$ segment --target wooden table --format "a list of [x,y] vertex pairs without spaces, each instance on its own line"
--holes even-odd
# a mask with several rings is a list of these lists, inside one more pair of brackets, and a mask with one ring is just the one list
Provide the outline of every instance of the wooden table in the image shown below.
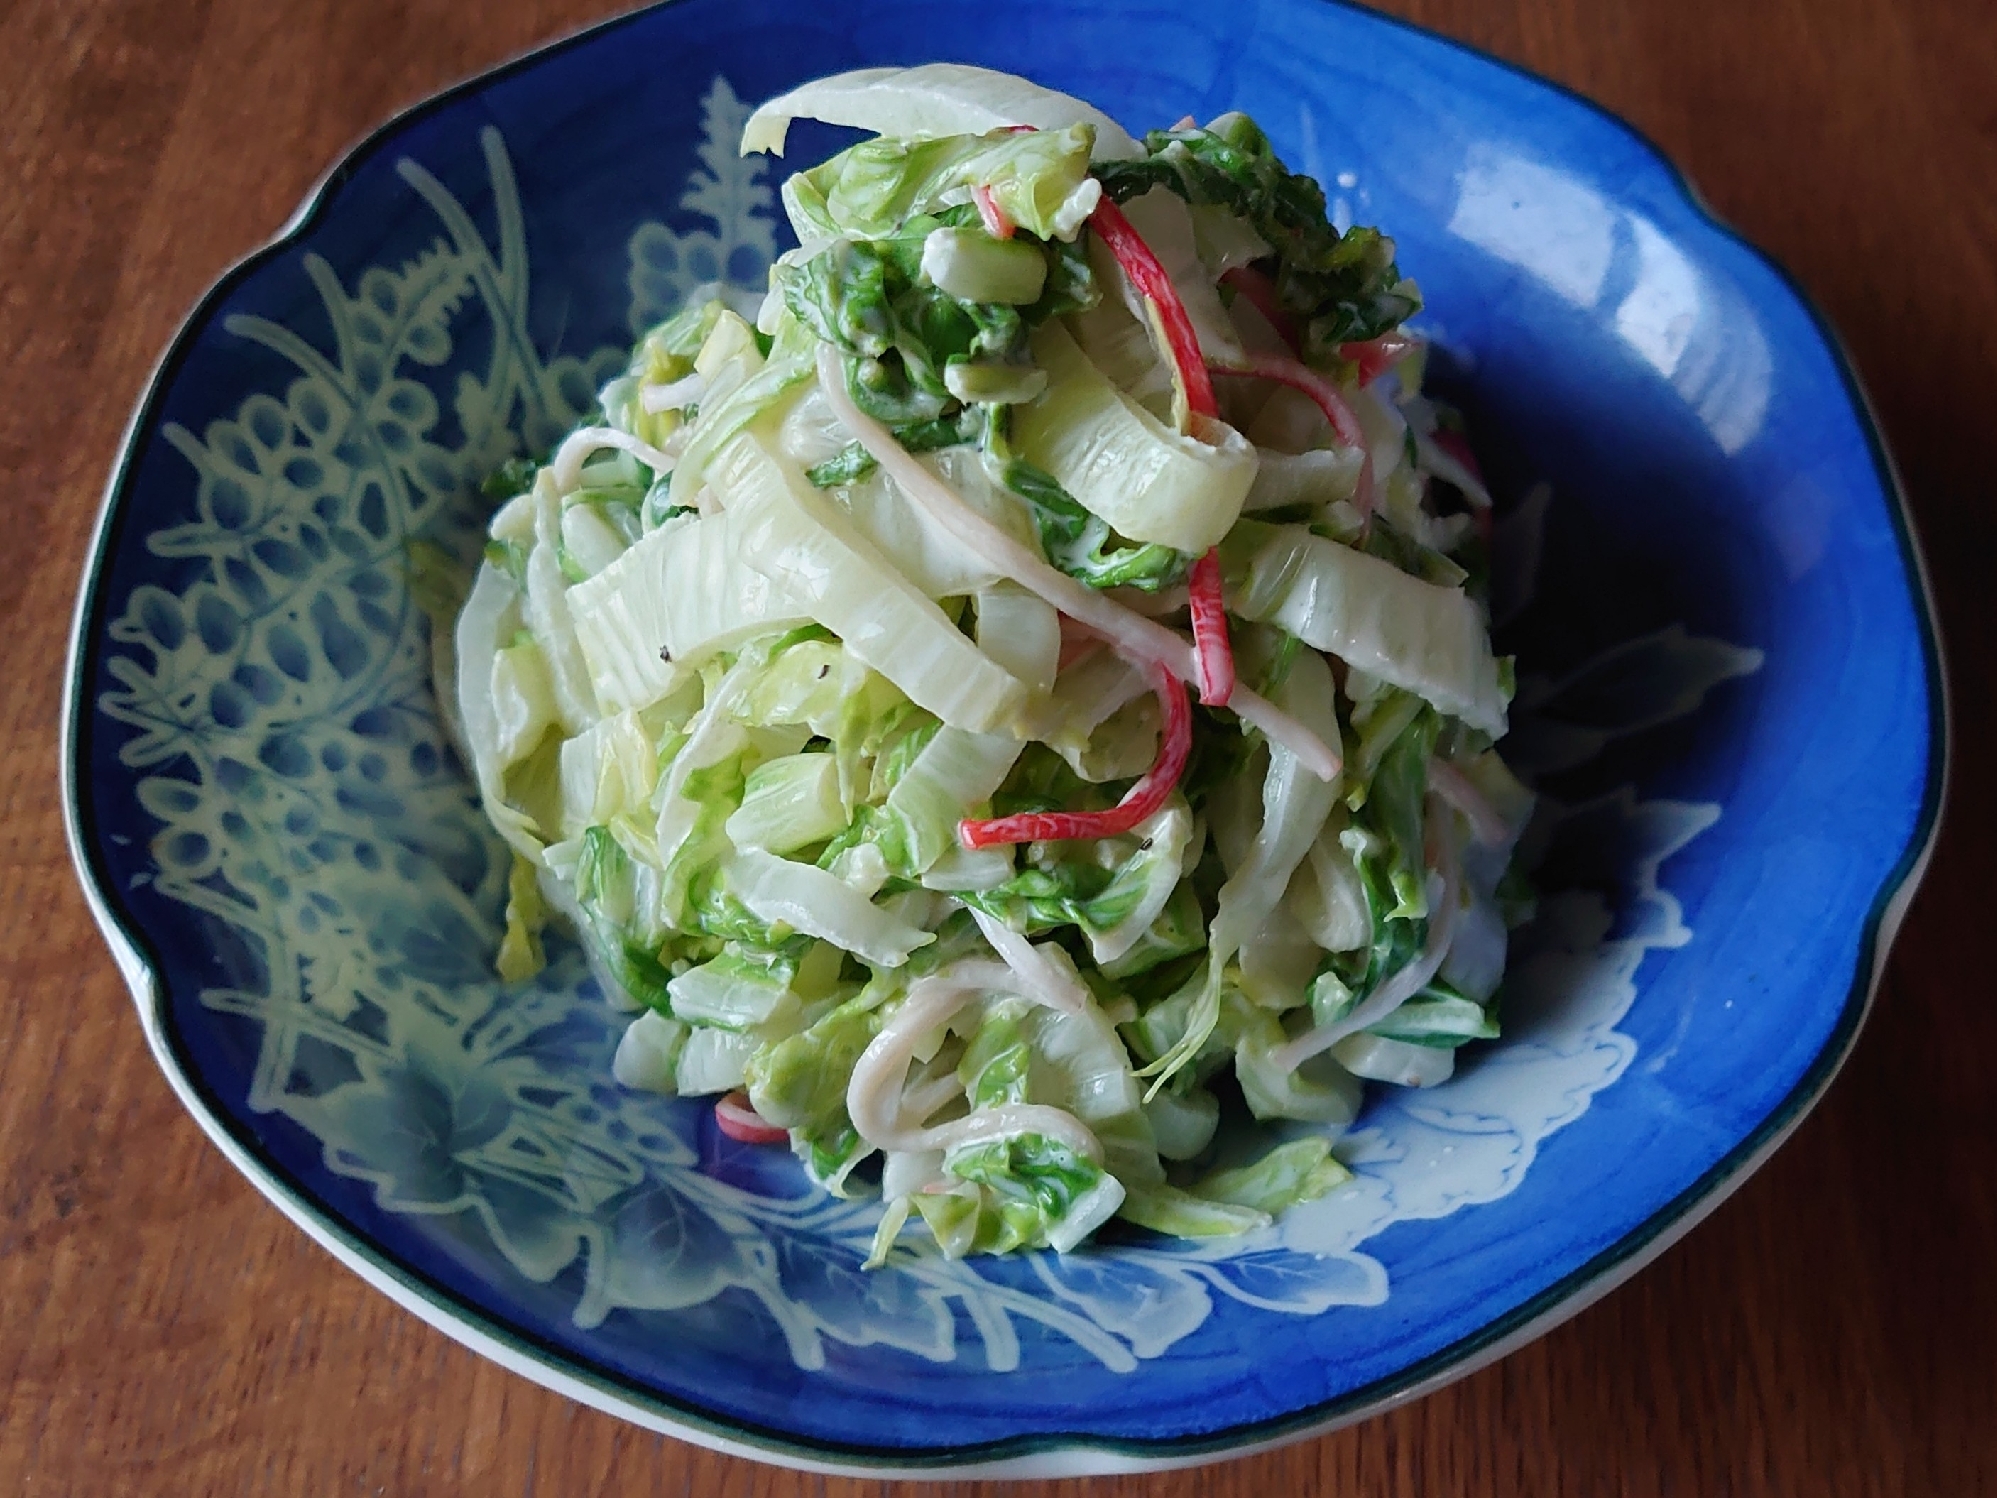
[[[60,668],[73,593],[108,460],[155,355],[219,269],[272,233],[335,154],[394,108],[594,17],[596,0],[292,0],[20,0],[0,12],[0,466],[12,488],[1,567],[0,905],[7,1021],[0,1047],[0,1492],[85,1494],[860,1493],[883,1485],[802,1477],[704,1453],[569,1403],[471,1355],[362,1285],[264,1203],[184,1117],[146,1053],[129,1001],[79,896],[63,846],[54,776]],[[1997,6],[1978,0],[1416,0],[1392,8],[1570,84],[1634,120],[1683,164],[1720,214],[1791,266],[1840,328],[1877,403],[1908,488],[1940,593],[1955,681],[1957,771],[1945,834],[1846,1075],[1773,1164],[1637,1281],[1526,1350],[1408,1409],[1272,1455],[1095,1489],[1181,1495],[1966,1494],[1997,1491],[1997,998],[1992,991],[1992,679],[1997,347]]]

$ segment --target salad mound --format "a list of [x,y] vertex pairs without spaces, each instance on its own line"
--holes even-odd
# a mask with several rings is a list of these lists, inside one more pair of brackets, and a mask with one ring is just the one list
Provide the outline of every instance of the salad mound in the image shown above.
[[[1347,1179],[1332,1147],[1359,1111],[1363,1080],[1428,1087],[1449,1077],[1458,1045],[1494,1036],[1508,925],[1524,906],[1507,869],[1532,801],[1492,748],[1505,729],[1511,665],[1493,656],[1482,595],[1491,503],[1453,412],[1424,394],[1419,292],[1376,229],[1332,225],[1318,184],[1287,169],[1243,114],[1133,137],[1081,102],[993,72],[942,65],[821,79],[757,110],[742,149],[778,151],[800,116],[875,134],[785,182],[782,200],[798,239],[757,299],[716,288],[643,337],[592,417],[541,460],[501,469],[483,564],[437,654],[458,737],[491,821],[515,851],[499,974],[531,976],[551,920],[577,932],[610,999],[635,1013],[613,1063],[624,1086],[718,1098],[715,1121],[733,1139],[788,1145],[827,1191],[885,1197],[873,1262],[926,1234],[945,1255],[1075,1245],[1112,1217],[1182,1237],[1239,1234]],[[1215,1142],[1224,1102],[1270,1124],[1251,1151]]]

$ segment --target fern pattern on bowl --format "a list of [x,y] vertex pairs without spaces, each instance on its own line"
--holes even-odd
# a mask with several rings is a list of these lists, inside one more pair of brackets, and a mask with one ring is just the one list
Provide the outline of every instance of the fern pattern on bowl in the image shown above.
[[[508,863],[438,725],[427,624],[408,587],[404,548],[419,536],[471,557],[480,529],[476,481],[513,451],[546,446],[584,412],[623,354],[545,355],[528,334],[534,285],[514,169],[498,130],[481,137],[497,218],[496,244],[436,177],[406,158],[397,171],[435,216],[439,237],[413,261],[367,269],[349,285],[317,255],[301,257],[333,335],[325,348],[276,322],[235,315],[226,330],[284,359],[294,378],[196,432],[174,425],[165,434],[199,476],[195,517],[144,538],[186,584],[142,583],[117,607],[101,711],[151,818],[154,888],[252,954],[253,981],[204,989],[201,1004],[257,1026],[259,1051],[247,1107],[293,1120],[318,1141],[330,1171],[367,1184],[384,1212],[474,1220],[493,1254],[537,1284],[580,1270],[574,1322],[727,1303],[777,1328],[797,1368],[823,1368],[831,1345],[885,1345],[924,1360],[1017,1369],[1049,1338],[1126,1373],[1200,1329],[1222,1298],[1270,1315],[1312,1316],[1389,1297],[1388,1274],[1363,1245],[1393,1224],[1438,1218],[1515,1190],[1542,1144],[1631,1066],[1636,1046],[1617,1030],[1645,954],[1693,939],[1660,866],[1720,818],[1718,804],[1645,798],[1629,785],[1544,812],[1541,831],[1556,856],[1563,840],[1621,849],[1620,883],[1552,887],[1514,954],[1504,1039],[1431,1092],[1379,1092],[1341,1149],[1354,1183],[1244,1239],[952,1263],[904,1246],[882,1272],[862,1271],[879,1206],[823,1196],[797,1171],[788,1190],[752,1189],[705,1168],[697,1142],[701,1105],[623,1092],[609,1078],[623,1018],[604,1003],[571,947],[533,982],[504,987],[489,974]],[[1625,643],[1557,680],[1521,683],[1518,742],[1528,770],[1571,771],[1619,739],[1696,711],[1714,686],[1759,668],[1759,654],[1673,627]],[[628,239],[630,326],[649,326],[707,280],[756,290],[778,247],[765,161],[734,155],[746,106],[724,78],[704,93],[704,142],[679,207],[708,227],[643,223]]]

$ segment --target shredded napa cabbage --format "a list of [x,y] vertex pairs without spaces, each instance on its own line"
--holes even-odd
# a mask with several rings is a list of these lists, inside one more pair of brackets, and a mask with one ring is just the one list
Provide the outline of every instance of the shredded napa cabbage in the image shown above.
[[796,117],[860,128],[873,136],[791,177],[782,195],[800,245],[780,258],[756,319],[710,288],[641,339],[588,418],[540,461],[513,460],[486,487],[499,506],[476,577],[461,585],[440,548],[411,549],[454,734],[511,860],[497,972],[520,982],[570,930],[627,1024],[611,1069],[621,1085],[686,1096],[737,1093],[717,1122],[758,1114],[829,1192],[879,1191],[887,1203],[871,1259],[1074,1247],[1113,1216],[1152,1232],[1195,1238],[1257,1231],[1350,1179],[1335,1150],[1362,1107],[1364,1082],[1433,1087],[1451,1076],[1458,1047],[1496,1037],[1509,921],[1525,906],[1513,861],[1533,800],[1499,758],[1512,675],[1490,646],[1481,519],[1493,498],[1452,435],[1461,421],[1420,384],[1419,295],[1377,230],[1333,226],[1320,193],[1241,115],[1135,138],[1080,101],[977,68],[936,65],[823,78],[756,110],[741,147],[779,152]]

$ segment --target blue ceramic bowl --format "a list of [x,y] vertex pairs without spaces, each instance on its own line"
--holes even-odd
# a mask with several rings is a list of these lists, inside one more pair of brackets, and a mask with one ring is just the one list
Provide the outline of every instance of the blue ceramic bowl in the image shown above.
[[[412,110],[345,159],[280,238],[221,280],[171,346],[119,456],[77,617],[65,757],[75,857],[163,1068],[220,1148],[311,1235],[414,1312],[529,1376],[644,1424],[779,1461],[845,1470],[1062,1473],[1180,1463],[1326,1428],[1438,1385],[1537,1333],[1633,1271],[1741,1181],[1818,1096],[1849,1046],[1937,819],[1943,736],[1935,637],[1904,512],[1860,398],[1827,332],[1777,269],[1710,219],[1666,162],[1625,127],[1571,96],[1429,35],[1321,0],[1271,0],[1247,12],[1047,0],[996,26],[971,2],[681,0],[555,46]],[[735,156],[748,102],[829,70],[946,58],[1012,69],[1095,101],[1134,128],[1246,108],[1349,215],[1393,232],[1500,489],[1517,502],[1499,538],[1513,586],[1505,643],[1522,661],[1513,755],[1545,793],[1542,917],[1517,945],[1500,1041],[1436,1091],[1376,1096],[1346,1147],[1357,1182],[1256,1237],[1200,1247],[1131,1236],[1085,1253],[861,1272],[876,1208],[816,1195],[787,1158],[719,1138],[704,1107],[621,1092],[608,1077],[618,1024],[568,952],[535,984],[504,988],[488,975],[506,865],[437,726],[423,620],[404,585],[404,540],[469,524],[468,485],[520,442],[543,443],[573,419],[631,334],[716,276],[755,286],[782,242],[771,163]],[[793,162],[834,138],[800,129]]]

